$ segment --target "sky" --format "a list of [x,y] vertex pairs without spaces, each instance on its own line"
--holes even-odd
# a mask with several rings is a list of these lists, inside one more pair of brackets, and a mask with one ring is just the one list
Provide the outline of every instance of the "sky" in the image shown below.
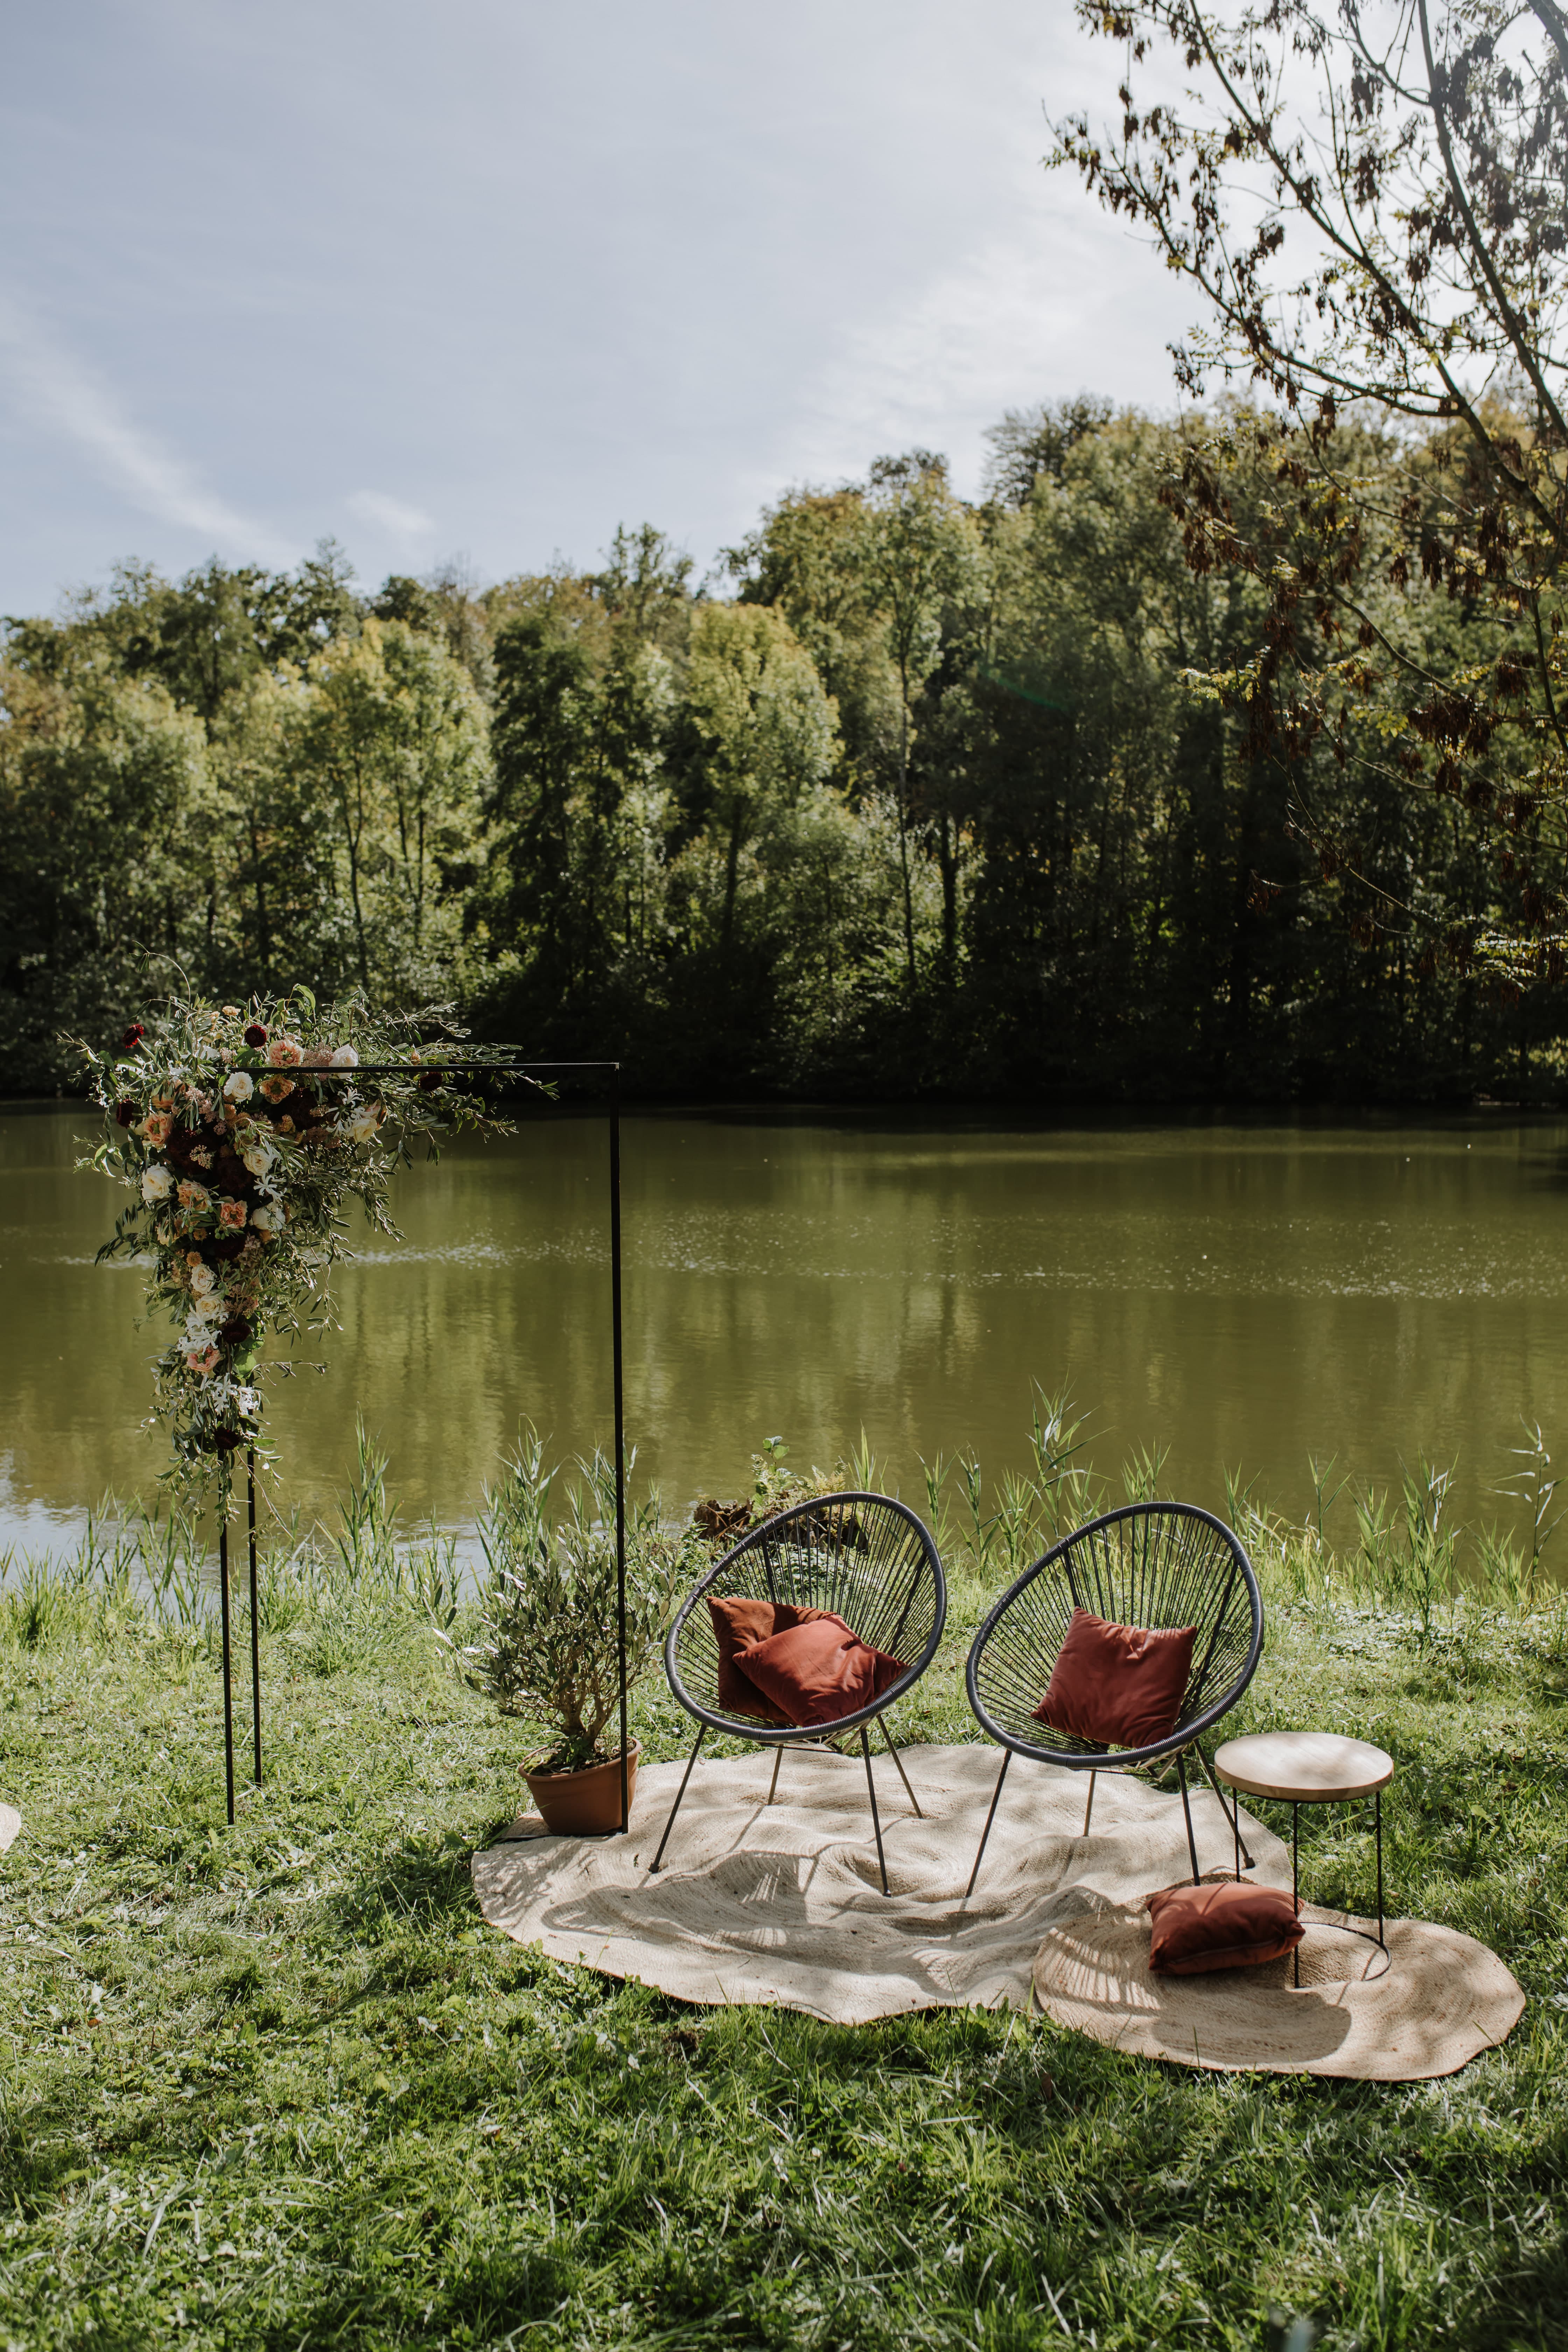
[[1052,121],[1072,109],[1114,114],[1118,53],[1082,33],[1065,0],[3,0],[5,65],[0,96],[0,613],[41,612],[132,557],[175,575],[212,555],[286,567],[332,535],[366,582],[458,562],[481,583],[562,560],[592,566],[619,523],[656,522],[706,571],[790,484],[852,479],[878,455],[918,445],[947,453],[961,493],[979,490],[987,428],[1006,410],[1086,391],[1166,413],[1176,400],[1167,346],[1193,323],[1195,296],[1066,173],[1044,169]]

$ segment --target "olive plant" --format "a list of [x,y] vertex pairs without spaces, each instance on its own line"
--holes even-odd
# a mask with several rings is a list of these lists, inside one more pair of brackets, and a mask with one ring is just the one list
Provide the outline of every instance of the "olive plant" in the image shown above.
[[[556,1510],[552,1508],[559,1470],[545,1467],[542,1440],[530,1429],[504,1461],[501,1476],[486,1489],[478,1528],[489,1571],[477,1641],[462,1652],[467,1678],[504,1714],[551,1727],[555,1744],[533,1769],[578,1770],[619,1750],[601,1744],[619,1702],[614,1465],[601,1453],[579,1460]],[[626,1577],[627,1685],[639,1678],[659,1646],[677,1591],[689,1570],[691,1582],[705,1563],[690,1536],[660,1529],[657,1492],[627,1506]]]

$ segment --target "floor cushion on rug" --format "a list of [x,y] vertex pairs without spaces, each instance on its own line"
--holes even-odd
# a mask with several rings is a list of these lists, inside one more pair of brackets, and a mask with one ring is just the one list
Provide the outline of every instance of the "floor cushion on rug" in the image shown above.
[[1191,1627],[1156,1631],[1111,1622],[1075,1607],[1069,1629],[1058,1655],[1042,1704],[1034,1711],[1036,1720],[1080,1738],[1131,1748],[1152,1746],[1167,1736],[1174,1727],[1191,1668],[1196,1630]]
[[736,1665],[791,1722],[798,1726],[830,1724],[873,1704],[907,1670],[901,1662],[861,1640],[842,1618],[828,1612],[814,1612],[814,1621],[784,1629],[740,1652]]
[[830,1614],[819,1609],[760,1598],[708,1595],[708,1605],[718,1653],[717,1694],[721,1713],[759,1717],[774,1725],[790,1720],[764,1697],[737,1663],[740,1651],[781,1632]]
[[1304,1931],[1290,1895],[1279,1888],[1250,1883],[1180,1884],[1152,1894],[1145,1899],[1153,1921],[1150,1948],[1150,1969],[1163,1973],[1186,1975],[1262,1964],[1287,1955],[1300,1943]]

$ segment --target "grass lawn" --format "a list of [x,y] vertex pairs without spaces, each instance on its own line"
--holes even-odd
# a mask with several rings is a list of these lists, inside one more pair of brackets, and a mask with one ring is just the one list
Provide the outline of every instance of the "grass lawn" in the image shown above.
[[[0,1792],[22,1810],[23,1834],[0,1863],[5,2167],[0,2223],[0,2347],[1232,2347],[1568,2346],[1568,1675],[1562,1616],[1467,1603],[1431,1623],[1292,1573],[1283,1543],[1261,1543],[1271,1616],[1265,1660],[1235,1728],[1311,1722],[1373,1737],[1399,1762],[1385,1810],[1391,1909],[1448,1922],[1495,1946],[1531,1996],[1511,2042],[1448,2081],[1402,2087],[1203,2074],[1121,2056],[1026,2017],[945,2011],[853,2031],[762,2010],[706,2012],[516,1948],[479,1920],[468,1858],[517,1807],[520,1736],[458,1683],[413,1604],[374,1591],[275,1586],[263,1642],[268,1778],[223,1822],[221,1687],[211,1630],[163,1626],[110,1578],[70,1594],[13,1577],[0,1615]],[[1304,1881],[1319,1899],[1368,1908],[1373,1864],[1359,1808],[1303,1819]],[[944,1654],[897,1727],[905,1738],[970,1737],[960,1669],[982,1590],[960,1589]],[[679,1753],[685,1718],[650,1685],[637,1711],[647,1754]]]

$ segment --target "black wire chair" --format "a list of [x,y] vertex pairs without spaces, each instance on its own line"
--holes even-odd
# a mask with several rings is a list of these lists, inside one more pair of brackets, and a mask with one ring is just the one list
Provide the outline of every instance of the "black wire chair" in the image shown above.
[[[1200,1878],[1187,1788],[1184,1752],[1194,1748],[1239,1842],[1238,1820],[1226,1805],[1198,1739],[1241,1698],[1258,1665],[1265,1638],[1262,1602],[1253,1566],[1231,1528],[1194,1505],[1135,1503],[1107,1514],[1070,1534],[1016,1580],[992,1608],[973,1639],[965,1671],[968,1700],[980,1725],[1005,1750],[964,1900],[973,1893],[1013,1755],[1090,1773],[1082,1834],[1088,1835],[1099,1771],[1122,1771],[1172,1756],[1176,1765],[1194,1885]],[[1156,1630],[1195,1627],[1191,1671],[1173,1730],[1159,1741],[1136,1748],[1113,1748],[1042,1724],[1033,1713],[1041,1704],[1077,1607],[1113,1622]]]
[[[698,1735],[650,1870],[657,1872],[700,1750],[710,1729],[775,1748],[775,1760],[767,1802],[773,1802],[784,1749],[791,1743],[836,1741],[858,1730],[865,1766],[883,1894],[889,1891],[868,1738],[868,1726],[876,1720],[918,1817],[921,1811],[897,1749],[879,1718],[921,1677],[937,1652],[946,1619],[946,1579],[931,1537],[916,1515],[894,1498],[865,1492],[845,1492],[805,1501],[762,1523],[719,1559],[683,1603],[666,1639],[665,1664],[672,1694],[699,1724]],[[719,1703],[719,1651],[707,1602],[710,1594],[780,1601],[837,1612],[866,1643],[908,1663],[903,1674],[869,1706],[832,1721],[796,1727],[725,1712]]]

